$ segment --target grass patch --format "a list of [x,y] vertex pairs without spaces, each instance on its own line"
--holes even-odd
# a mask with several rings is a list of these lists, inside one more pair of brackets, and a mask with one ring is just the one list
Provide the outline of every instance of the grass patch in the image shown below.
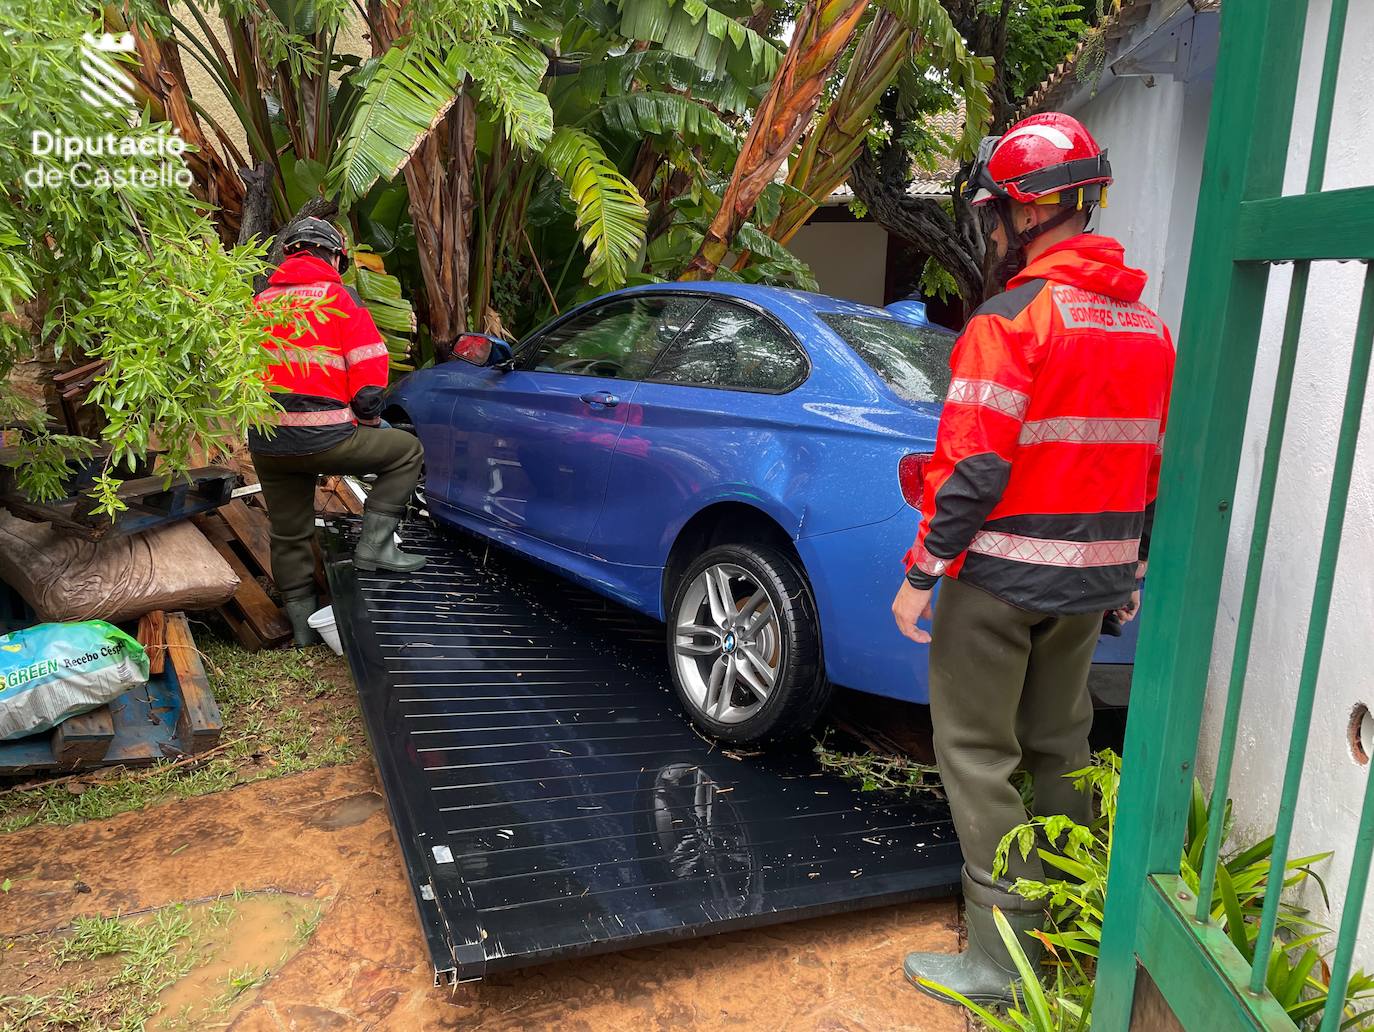
[[141,769],[111,768],[93,771],[75,780],[28,791],[11,790],[0,793],[0,834],[36,824],[66,824],[105,818],[171,799],[203,795],[250,781],[279,776],[352,761],[363,754],[364,739],[356,698],[344,661],[321,646],[305,650],[275,650],[250,653],[233,642],[201,630],[203,659],[223,721],[222,743],[230,746],[204,763],[176,767],[168,763]]
[[196,961],[193,949],[192,923],[184,905],[177,904],[140,920],[99,917],[78,918],[70,935],[50,945],[49,952],[57,971],[80,963],[98,977],[88,977],[50,993],[0,996],[0,1013],[4,1029],[22,1029],[46,1032],[58,1030],[141,1029],[158,1009],[158,993],[188,973]]
[[157,1032],[178,1032],[228,1026],[235,1014],[250,1006],[256,990],[304,945],[318,924],[324,905],[273,893],[227,895],[206,903],[176,904],[136,917],[100,916],[78,918],[70,929],[48,935],[25,936],[4,944],[4,962],[0,967],[0,1029],[4,1032],[86,1032],[145,1029]]

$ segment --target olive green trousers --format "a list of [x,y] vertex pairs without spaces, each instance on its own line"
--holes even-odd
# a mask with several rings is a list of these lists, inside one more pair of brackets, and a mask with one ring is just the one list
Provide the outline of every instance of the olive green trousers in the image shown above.
[[995,852],[1002,838],[1029,816],[1011,776],[1022,768],[1032,777],[1035,816],[1066,815],[1084,825],[1092,818],[1092,800],[1062,776],[1089,765],[1088,737],[1094,712],[1086,683],[1101,625],[1100,613],[1054,616],[1021,610],[980,589],[948,577],[941,584],[933,618],[929,681],[935,752],[969,875],[985,885],[1006,889],[1017,876],[1040,880],[1044,873],[1034,849],[1025,861],[1014,848],[1002,880],[991,876]]
[[345,441],[326,450],[309,454],[275,455],[254,452],[253,460],[267,506],[270,525],[272,575],[284,600],[312,593],[315,564],[312,542],[314,531],[316,475],[356,475],[377,474],[364,508],[384,516],[402,517],[423,466],[422,447],[416,437],[400,429],[362,426]]

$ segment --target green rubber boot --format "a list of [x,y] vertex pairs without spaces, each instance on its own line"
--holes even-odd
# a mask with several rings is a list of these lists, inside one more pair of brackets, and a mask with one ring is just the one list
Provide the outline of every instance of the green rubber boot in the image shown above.
[[322,637],[308,624],[308,619],[319,608],[316,596],[312,594],[283,599],[283,606],[293,631],[293,644],[300,648],[322,643]]
[[909,981],[925,994],[950,1003],[957,1002],[933,986],[921,984],[923,979],[954,991],[979,1005],[1010,1005],[1013,1001],[1012,986],[1020,986],[1020,975],[1001,937],[994,918],[993,907],[1000,909],[1034,970],[1038,970],[1043,947],[1039,940],[1026,933],[1043,928],[1046,913],[1020,896],[1000,891],[972,880],[965,868],[963,876],[968,943],[965,950],[957,954],[913,952],[905,958],[904,971]]
[[383,570],[404,573],[416,572],[428,562],[425,557],[402,552],[395,544],[394,535],[400,522],[398,518],[365,511],[353,562],[356,569],[367,571]]

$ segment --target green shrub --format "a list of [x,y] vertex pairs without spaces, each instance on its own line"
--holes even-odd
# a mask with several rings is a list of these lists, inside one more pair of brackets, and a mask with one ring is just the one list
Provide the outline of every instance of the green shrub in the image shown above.
[[[1024,859],[1035,849],[1048,873],[1044,881],[1017,879],[1013,889],[1024,898],[1045,902],[1050,916],[1045,932],[1040,933],[1047,955],[1049,990],[1031,975],[1024,953],[999,913],[998,926],[1023,976],[1023,988],[1003,1018],[943,989],[997,1032],[1080,1032],[1090,1021],[1121,770],[1121,757],[1105,749],[1092,766],[1070,774],[1076,786],[1095,795],[1100,816],[1086,828],[1063,816],[1034,818],[1009,832],[999,846],[993,873],[1002,875],[1010,849],[1018,849]],[[1329,975],[1317,942],[1330,930],[1312,920],[1299,905],[1285,899],[1279,906],[1278,941],[1266,975],[1269,990],[1300,1029],[1314,1028],[1330,993]],[[1271,887],[1272,837],[1222,857],[1211,900],[1211,915],[1248,963],[1253,960],[1263,902]],[[1195,780],[1179,873],[1195,894],[1199,891],[1201,866],[1211,808],[1200,782]],[[1359,1010],[1360,1003],[1374,999],[1374,978],[1358,970],[1345,988],[1345,1028],[1359,1028],[1374,1009]],[[1288,860],[1277,892],[1314,880],[1325,896],[1325,887],[1311,866],[1331,855],[1326,853]],[[1227,799],[1223,823],[1223,843],[1230,839],[1232,803]]]

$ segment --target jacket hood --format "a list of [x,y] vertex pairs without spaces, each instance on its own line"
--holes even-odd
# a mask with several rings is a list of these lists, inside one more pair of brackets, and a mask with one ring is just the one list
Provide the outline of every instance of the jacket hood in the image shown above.
[[315,256],[305,252],[299,252],[286,257],[281,264],[272,274],[269,279],[271,285],[289,285],[311,283],[326,282],[341,283],[340,273],[329,263]]
[[1124,247],[1113,238],[1095,234],[1079,234],[1052,246],[1012,277],[1008,284],[1008,290],[1031,280],[1042,279],[1082,288],[1126,302],[1138,302],[1148,278],[1146,272],[1124,264]]

